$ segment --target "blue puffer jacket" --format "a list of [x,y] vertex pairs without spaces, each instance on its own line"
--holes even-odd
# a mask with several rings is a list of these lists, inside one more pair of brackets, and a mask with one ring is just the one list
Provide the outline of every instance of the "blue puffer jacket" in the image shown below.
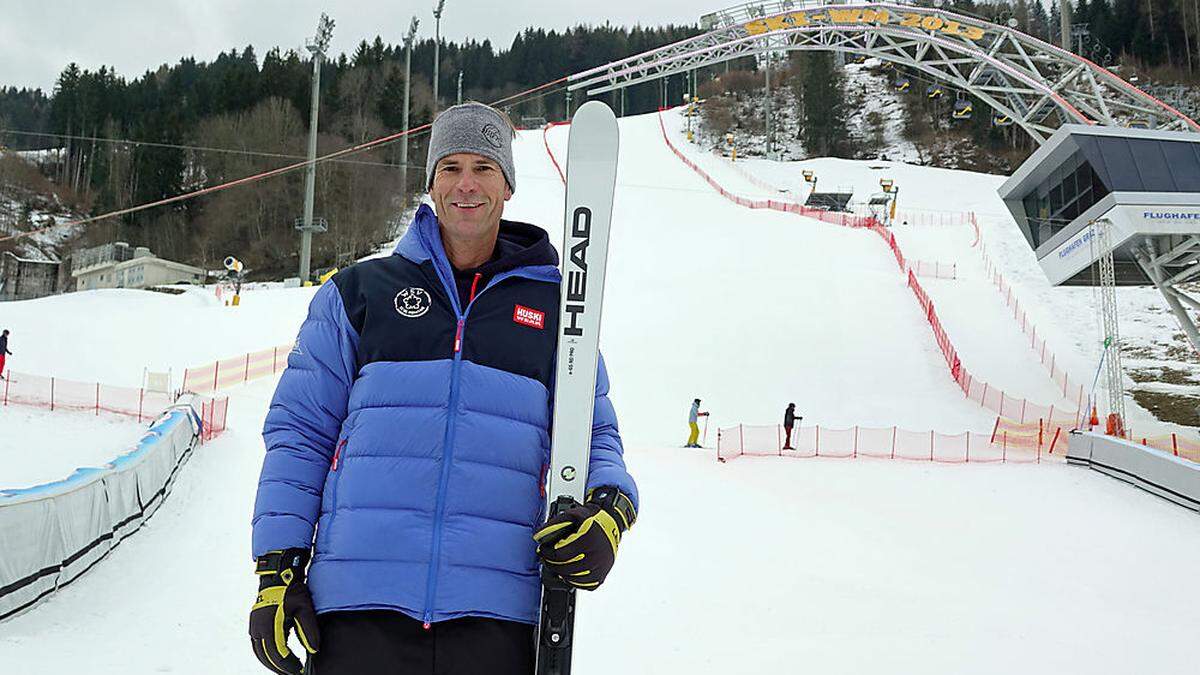
[[[548,457],[560,279],[556,256],[544,231],[530,225],[501,221],[501,250],[548,249],[545,264],[524,265],[495,275],[463,309],[433,211],[424,205],[392,256],[355,265],[337,275],[316,293],[270,407],[264,430],[266,448],[253,519],[253,555],[284,548],[315,546],[308,580],[317,611],[393,609],[429,623],[464,616],[480,616],[534,623],[537,615],[540,584],[532,532],[544,519],[543,479]],[[602,360],[597,380],[589,487],[616,486],[637,502],[637,488],[625,468],[615,413],[607,396],[609,380]]]

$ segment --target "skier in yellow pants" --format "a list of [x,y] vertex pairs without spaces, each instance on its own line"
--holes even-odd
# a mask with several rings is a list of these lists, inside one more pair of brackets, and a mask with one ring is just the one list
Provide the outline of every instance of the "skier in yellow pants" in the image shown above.
[[700,406],[701,400],[698,398],[694,400],[689,413],[689,419],[690,433],[686,447],[691,448],[698,448],[703,447],[698,443],[700,432],[698,421],[698,417],[707,417],[710,413],[700,411]]

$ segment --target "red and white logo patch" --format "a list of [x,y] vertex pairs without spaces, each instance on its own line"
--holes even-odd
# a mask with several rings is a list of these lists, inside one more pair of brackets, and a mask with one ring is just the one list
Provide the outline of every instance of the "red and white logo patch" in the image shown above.
[[545,312],[527,307],[518,304],[514,306],[513,321],[516,323],[538,329],[544,329],[545,325]]

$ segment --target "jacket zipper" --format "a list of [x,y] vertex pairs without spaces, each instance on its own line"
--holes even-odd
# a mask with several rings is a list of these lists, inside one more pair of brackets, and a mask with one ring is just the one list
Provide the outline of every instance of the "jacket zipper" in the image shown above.
[[335,452],[331,461],[331,470],[334,474],[330,488],[330,518],[335,517],[337,506],[337,493],[340,474],[338,472],[341,462],[340,460],[343,449],[347,444],[349,439],[348,436],[340,440],[335,449]]
[[453,454],[453,446],[456,434],[456,422],[462,355],[462,347],[466,316],[476,296],[476,289],[482,275],[477,273],[472,284],[468,305],[458,317],[453,347],[453,357],[448,417],[443,444],[442,466],[437,497],[430,565],[427,580],[427,590],[423,626],[428,631],[432,622],[432,609],[436,593],[437,575],[440,563],[442,537],[441,533],[444,517],[446,493],[448,485]]
[[340,456],[343,449],[348,442],[348,438],[341,440],[337,446],[331,462],[331,470],[335,472],[338,470]]

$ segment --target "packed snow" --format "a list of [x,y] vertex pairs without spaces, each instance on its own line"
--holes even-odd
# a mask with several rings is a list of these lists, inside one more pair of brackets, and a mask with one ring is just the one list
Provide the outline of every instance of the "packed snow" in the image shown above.
[[[1073,382],[1084,383],[1089,395],[1103,344],[1098,325],[1099,299],[1093,288],[1050,286],[1032,252],[995,190],[1007,179],[1001,176],[880,161],[856,161],[828,158],[789,162],[755,159],[732,162],[686,143],[681,110],[664,113],[664,121],[677,147],[729,189],[745,197],[782,199],[763,187],[776,186],[806,196],[802,171],[814,171],[822,192],[836,186],[853,189],[855,204],[880,191],[879,179],[890,178],[899,189],[897,222],[892,229],[908,258],[957,264],[958,281],[921,280],[962,359],[974,375],[1004,388],[1011,395],[1045,405],[1062,403],[1050,378],[1011,317],[1012,313],[984,272],[982,250],[986,252],[1012,286],[1020,302]],[[1156,368],[1172,368],[1183,378],[1183,384],[1139,383],[1127,378],[1127,388],[1165,389],[1177,395],[1194,396],[1200,384],[1200,359],[1187,343],[1156,289],[1149,287],[1117,288],[1122,333],[1130,372],[1139,368],[1152,374]],[[1195,429],[1161,421],[1129,395],[1126,404],[1130,427],[1143,436],[1163,435],[1176,432],[1195,436]],[[979,245],[973,246],[976,236],[973,226],[956,218],[964,212],[976,213],[979,229]]]
[[[1195,514],[1116,481],[1061,464],[952,466],[869,460],[742,458],[718,465],[711,451],[682,450],[688,403],[699,395],[718,425],[776,421],[788,401],[796,402],[807,423],[883,425],[952,432],[990,428],[990,416],[965,400],[949,376],[920,310],[880,237],[791,215],[744,209],[722,198],[665,148],[655,114],[622,119],[622,152],[602,339],[631,472],[641,484],[642,512],[604,589],[580,599],[575,669],[579,673],[927,673],[1191,673],[1193,635],[1200,611],[1181,571],[1200,557],[1200,523]],[[146,527],[87,575],[31,611],[0,624],[0,663],[5,673],[59,674],[85,669],[96,675],[168,672],[250,674],[265,672],[250,653],[245,621],[256,587],[251,569],[249,519],[264,448],[259,433],[276,380],[267,379],[230,389],[229,432],[193,455],[168,500]],[[242,307],[223,307],[207,289],[176,296],[130,291],[93,292],[1,306],[0,323],[13,325],[17,369],[136,384],[144,368],[177,368],[289,341],[302,320],[311,289],[265,289],[246,293]],[[522,132],[516,145],[517,190],[504,215],[545,225],[558,242],[564,191],[537,132]],[[963,340],[971,368],[996,368],[1024,356],[1011,331],[1001,330],[977,267],[967,270],[969,301],[932,289],[964,323],[995,327]],[[897,163],[893,169],[914,209],[986,203],[995,178],[954,172],[923,174]],[[947,239],[913,230],[915,257],[974,259],[973,236],[946,229]],[[869,164],[847,163],[830,182],[878,181]],[[1037,369],[1010,375],[1022,395],[1043,395]],[[798,176],[800,164],[756,164],[768,180]],[[554,128],[548,138],[560,162],[565,158],[567,129]]]
[[116,415],[58,411],[14,405],[0,406],[0,490],[22,488],[57,481],[67,477],[77,468],[103,466],[135,444],[145,431],[145,427],[134,420]]
[[212,287],[191,287],[177,295],[142,290],[112,289],[80,292],[0,305],[0,326],[11,329],[7,369],[74,380],[128,387],[142,387],[144,371],[171,372],[175,386],[181,386],[185,368],[288,343],[294,339],[315,288],[282,289],[276,286],[261,290],[245,290],[239,307],[225,306]]

